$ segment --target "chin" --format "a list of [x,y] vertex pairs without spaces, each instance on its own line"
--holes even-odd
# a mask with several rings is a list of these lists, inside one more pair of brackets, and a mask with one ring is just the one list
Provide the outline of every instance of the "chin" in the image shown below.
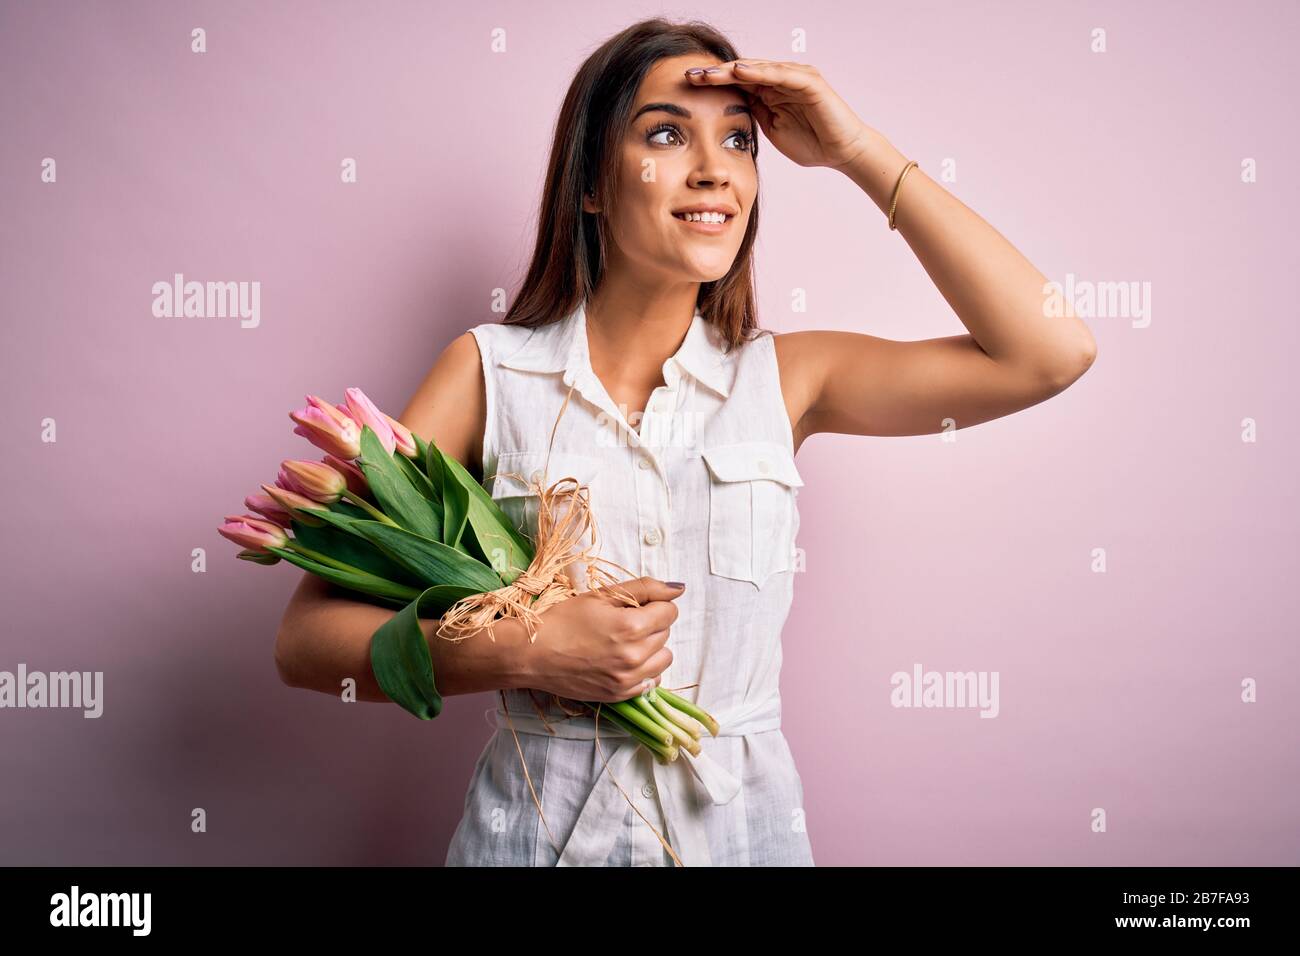
[[734,264],[734,257],[725,262],[697,263],[684,270],[690,277],[691,281],[702,282],[714,282],[726,276]]

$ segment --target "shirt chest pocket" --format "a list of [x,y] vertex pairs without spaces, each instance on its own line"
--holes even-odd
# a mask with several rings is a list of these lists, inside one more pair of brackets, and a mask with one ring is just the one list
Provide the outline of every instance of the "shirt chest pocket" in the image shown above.
[[536,543],[539,497],[537,493],[537,482],[544,482],[546,487],[563,478],[574,478],[579,484],[588,486],[588,500],[594,502],[597,496],[599,459],[593,456],[577,453],[553,450],[548,457],[547,451],[514,451],[500,454],[490,488],[491,496],[517,529]]
[[804,484],[791,453],[778,443],[762,441],[747,441],[702,449],[700,453],[708,467],[710,477],[708,542],[710,569],[716,575],[750,582],[761,588],[770,575],[792,569],[796,522],[795,489]]

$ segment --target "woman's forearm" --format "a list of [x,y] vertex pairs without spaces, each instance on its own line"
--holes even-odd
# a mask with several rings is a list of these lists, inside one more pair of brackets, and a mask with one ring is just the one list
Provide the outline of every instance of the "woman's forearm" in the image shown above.
[[[1087,325],[1075,316],[1048,316],[1044,311],[1046,277],[999,232],[929,176],[920,166],[912,168],[900,186],[894,222],[933,282],[984,352],[1001,363],[1031,370],[1078,369],[1080,357],[1095,351],[1095,344]],[[871,129],[865,147],[841,169],[886,215],[898,179],[909,160],[881,134]]]
[[[394,611],[346,596],[340,589],[326,587],[317,579],[311,579],[293,596],[277,637],[275,658],[282,680],[289,685],[333,695],[342,693],[344,679],[355,679],[357,700],[385,702],[389,700],[375,680],[370,661],[371,638],[377,628],[391,618]],[[435,684],[442,697],[529,686],[528,651],[532,649],[521,624],[512,620],[497,622],[495,643],[485,631],[459,642],[450,642],[433,634],[440,621],[423,618],[420,623],[430,647]]]

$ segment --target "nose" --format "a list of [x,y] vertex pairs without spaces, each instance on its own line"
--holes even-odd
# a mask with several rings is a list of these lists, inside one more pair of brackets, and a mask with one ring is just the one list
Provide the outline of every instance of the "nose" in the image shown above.
[[729,176],[725,157],[726,150],[722,147],[697,140],[697,159],[689,179],[691,186],[703,188],[715,188],[729,185]]

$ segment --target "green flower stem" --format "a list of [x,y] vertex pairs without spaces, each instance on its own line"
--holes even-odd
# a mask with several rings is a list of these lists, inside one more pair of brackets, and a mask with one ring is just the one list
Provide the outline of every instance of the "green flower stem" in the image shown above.
[[697,720],[674,707],[652,690],[646,694],[652,706],[671,722],[682,728],[695,740],[699,740],[705,731],[704,726]]
[[649,717],[664,728],[671,732],[673,726],[671,721],[663,714],[658,711],[650,702],[647,694],[641,694],[629,701]]
[[407,587],[395,582],[384,579],[298,543],[295,539],[289,539],[285,547],[321,564],[361,577],[385,582],[395,589],[400,589],[402,593],[402,598],[409,601],[419,597],[421,593],[419,589]]
[[354,566],[345,563],[301,544],[294,539],[290,539],[284,546],[317,562],[340,570],[359,574],[364,573]]
[[342,494],[342,496],[364,510],[376,520],[396,528],[400,526],[385,514],[377,509],[364,499],[350,490],[345,490]]
[[634,724],[654,739],[659,740],[665,747],[671,747],[673,743],[672,735],[644,714],[628,701],[619,702],[605,705]]
[[681,697],[661,687],[656,687],[653,692],[663,698],[667,703],[702,723],[712,736],[717,737],[720,728],[716,720],[705,711]]
[[639,709],[654,720],[671,734],[680,744],[688,749],[692,749],[696,747],[695,739],[684,728],[680,726],[663,713],[643,694],[634,699],[634,703]]
[[[653,752],[659,757],[665,759],[669,758],[669,748],[651,737],[639,728],[623,717],[608,704],[601,704],[599,713],[600,719],[608,722],[625,730],[635,739]],[[595,710],[595,704],[588,704],[588,706]]]

